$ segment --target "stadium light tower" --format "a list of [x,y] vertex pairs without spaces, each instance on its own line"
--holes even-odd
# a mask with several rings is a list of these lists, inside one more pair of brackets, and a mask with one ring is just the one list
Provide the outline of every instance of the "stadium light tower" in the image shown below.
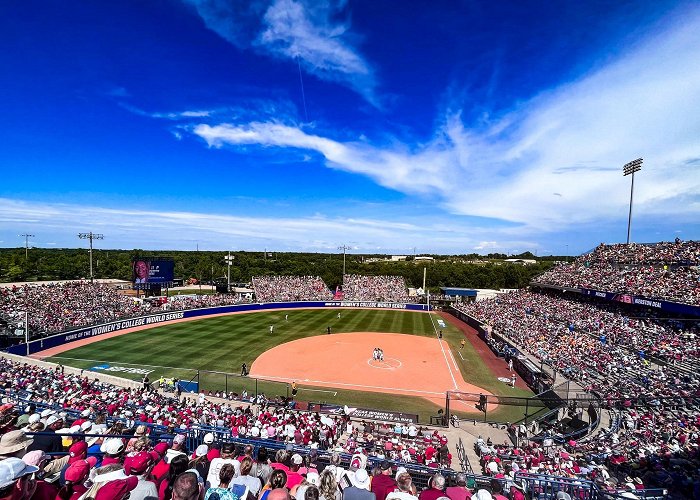
[[346,273],[346,251],[350,249],[347,245],[343,245],[338,247],[339,250],[343,250],[343,279]]
[[91,232],[86,233],[79,233],[78,236],[81,239],[88,239],[90,246],[89,251],[90,273],[90,278],[91,284],[94,280],[93,267],[93,240],[99,240],[104,239],[104,235]]
[[631,230],[632,210],[633,202],[634,178],[634,173],[640,171],[642,166],[643,160],[641,157],[628,163],[623,166],[623,176],[632,175],[631,182],[630,200],[629,209],[628,223],[627,236],[627,246],[630,242]]
[[224,261],[225,260],[228,267],[227,280],[227,292],[230,292],[230,274],[231,266],[235,257],[236,256],[231,256],[230,250],[227,256],[224,257]]
[[26,233],[24,234],[18,235],[25,238],[25,261],[28,260],[28,239],[31,238],[35,237],[35,235]]

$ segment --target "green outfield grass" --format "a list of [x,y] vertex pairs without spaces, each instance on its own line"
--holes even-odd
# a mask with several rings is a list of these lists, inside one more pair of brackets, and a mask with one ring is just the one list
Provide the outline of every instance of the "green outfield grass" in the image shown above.
[[[326,334],[326,327],[331,326],[333,333],[354,332],[385,332],[435,336],[434,321],[437,326],[438,315],[418,312],[363,309],[342,309],[341,319],[337,318],[338,309],[306,309],[230,315],[157,327],[104,340],[68,351],[46,360],[87,369],[105,362],[113,366],[152,368],[153,372],[149,376],[153,381],[161,376],[190,380],[197,376],[197,370],[203,370],[239,374],[242,362],[250,365],[260,354],[282,343],[307,337]],[[300,386],[300,399],[318,402],[327,402],[419,414],[422,422],[427,422],[430,415],[435,415],[439,407],[423,398],[307,386]],[[464,379],[495,394],[506,396],[530,397],[533,393],[517,388],[511,388],[498,381],[468,341],[464,349],[459,348],[462,332],[448,324],[443,330],[443,337],[450,346]],[[287,395],[287,384],[220,374],[200,373],[200,385],[206,390],[226,390],[240,393],[244,388],[252,395],[257,390],[269,395]],[[521,407],[502,407],[488,414],[489,420],[516,421],[523,416]],[[142,375],[125,373],[112,374],[139,380]],[[269,325],[274,325],[274,335],[269,334]],[[480,416],[463,414],[476,419]]]

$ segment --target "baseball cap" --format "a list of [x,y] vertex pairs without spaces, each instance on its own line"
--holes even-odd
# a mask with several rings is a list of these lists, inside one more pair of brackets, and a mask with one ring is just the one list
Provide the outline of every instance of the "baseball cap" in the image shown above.
[[94,500],[111,500],[122,499],[125,494],[135,489],[138,483],[138,478],[135,476],[130,476],[129,478],[125,479],[111,481],[102,486],[97,493]]
[[214,442],[214,437],[213,433],[206,433],[203,440],[205,444],[210,444]]
[[62,420],[61,418],[55,415],[51,415],[47,418],[46,423],[46,425],[47,427],[52,425],[60,420]]
[[39,468],[25,463],[25,462],[20,459],[13,457],[0,461],[0,488],[4,488],[11,485],[20,478],[38,471]]
[[303,463],[303,459],[301,455],[297,454],[293,454],[295,455],[292,455],[291,460],[292,464],[299,465],[300,465]]
[[88,447],[86,441],[79,441],[70,446],[69,451],[69,463],[72,463],[83,458],[83,457],[87,452]]
[[161,443],[156,444],[154,448],[154,451],[158,453],[161,457],[165,455],[165,454],[169,448],[168,444],[164,442],[159,442]]
[[118,455],[124,449],[124,445],[123,441],[119,438],[107,438],[103,443],[100,448],[100,452],[112,455]]
[[42,450],[33,450],[24,455],[22,459],[26,464],[39,467],[46,461],[48,461],[50,457]]
[[392,468],[391,463],[385,460],[381,462],[380,466],[382,470],[388,470]]
[[196,448],[195,453],[196,457],[201,457],[207,455],[208,451],[208,446],[205,444],[201,444],[203,445],[200,445]]
[[222,445],[221,452],[224,453],[233,453],[235,449],[235,447],[233,443],[225,443]]
[[96,465],[97,461],[96,457],[89,457],[88,459],[82,460],[78,460],[69,465],[65,472],[65,479],[74,483],[81,483],[87,479],[90,469]]
[[130,475],[134,475],[143,474],[148,468],[152,463],[153,459],[149,453],[145,452],[140,452],[135,455],[128,457],[124,460],[124,467],[126,474]]
[[183,444],[185,441],[185,436],[182,434],[177,434],[173,440],[173,443],[176,444]]
[[318,473],[314,472],[308,472],[306,475],[306,480],[310,483],[317,487],[320,486],[320,477]]

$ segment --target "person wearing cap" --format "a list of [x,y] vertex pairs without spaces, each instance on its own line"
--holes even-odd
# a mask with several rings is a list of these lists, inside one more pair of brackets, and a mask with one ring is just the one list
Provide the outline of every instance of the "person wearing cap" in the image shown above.
[[376,497],[374,493],[370,491],[370,477],[365,469],[358,469],[354,474],[351,486],[344,489],[343,492],[343,500],[376,500]]
[[303,459],[301,455],[297,454],[293,454],[290,461],[290,465],[289,470],[287,474],[287,482],[286,487],[290,490],[303,482],[304,478],[299,472],[299,468],[300,469],[303,463]]
[[11,458],[9,457],[22,458],[27,453],[29,446],[33,443],[33,439],[26,435],[23,430],[14,430],[3,434],[0,438],[0,459]]
[[156,465],[154,467],[151,472],[152,477],[156,480],[156,485],[158,486],[163,477],[167,474],[169,469],[169,465],[165,459],[166,455],[169,445],[164,442],[159,442],[152,450],[159,455],[160,459],[156,461]]
[[154,458],[159,454],[152,452],[150,453],[143,451],[125,459],[124,468],[125,473],[130,476],[136,476],[138,479],[138,484],[130,494],[130,500],[157,500],[158,496],[158,492],[154,482],[147,480],[150,470],[154,462]]
[[379,466],[381,472],[372,478],[372,483],[371,490],[375,495],[377,500],[385,500],[388,493],[392,491],[396,488],[396,482],[392,476],[392,468],[391,463],[385,460]]
[[183,455],[187,456],[187,448],[185,442],[186,438],[184,434],[177,434],[173,440],[173,445],[167,450],[165,459],[167,463],[170,463],[174,457],[179,455]]
[[234,467],[235,475],[240,475],[240,462],[235,457],[235,447],[233,443],[223,443],[221,450],[221,456],[212,460],[209,468],[209,472],[206,478],[206,487],[219,487],[219,475],[221,467],[225,464],[230,464]]
[[403,472],[396,477],[397,489],[386,496],[387,500],[418,500],[418,497],[414,495],[415,491],[412,482],[412,478],[408,472]]
[[[78,441],[72,445],[69,449],[68,457],[68,462],[60,472],[59,483],[61,486],[65,485],[65,474],[68,468],[74,463],[86,459],[87,455],[87,443],[84,441]],[[95,461],[96,464],[96,458]]]
[[57,498],[61,500],[76,500],[82,496],[88,489],[84,484],[88,477],[91,469],[95,466],[97,461],[95,457],[90,457],[89,459],[83,460],[78,460],[71,463],[65,471],[64,476],[65,480],[63,485],[57,494]]
[[131,497],[127,496],[135,489],[138,484],[138,480],[135,476],[131,476],[125,479],[119,479],[110,481],[103,485],[97,492],[95,496],[95,500],[123,500]]
[[209,447],[205,444],[200,444],[196,449],[193,455],[190,463],[190,467],[195,469],[201,477],[205,478],[207,477],[210,465],[210,461],[208,457]]
[[33,443],[30,444],[27,451],[41,450],[47,453],[57,453],[63,451],[62,440],[60,436],[56,434],[56,430],[63,428],[63,419],[59,416],[55,415],[51,415],[46,419],[45,429],[41,432],[45,433],[34,437]]
[[456,486],[451,486],[446,488],[446,495],[452,500],[467,500],[472,497],[472,493],[467,487],[466,479],[464,473],[458,473],[455,478]]
[[0,500],[22,500],[31,498],[35,491],[36,487],[36,483],[33,479],[32,474],[38,471],[39,467],[28,465],[20,459],[15,457],[11,457],[0,461]]

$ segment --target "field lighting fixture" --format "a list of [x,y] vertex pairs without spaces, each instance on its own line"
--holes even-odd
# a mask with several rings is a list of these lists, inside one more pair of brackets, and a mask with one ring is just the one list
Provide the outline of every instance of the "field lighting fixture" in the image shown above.
[[343,251],[343,280],[346,273],[346,251],[352,248],[345,245],[343,245],[338,247],[338,249]]
[[28,239],[30,238],[34,238],[35,236],[36,235],[25,233],[20,235],[18,235],[25,238],[25,261],[28,260]]
[[630,193],[629,214],[628,218],[627,239],[627,246],[630,242],[631,230],[632,210],[633,202],[634,180],[634,173],[640,171],[642,167],[643,159],[639,158],[628,163],[623,166],[623,176],[632,175],[631,180],[631,189]]
[[81,239],[88,239],[90,247],[89,250],[90,275],[90,280],[92,284],[94,279],[93,268],[93,240],[99,240],[104,239],[104,234],[98,234],[91,232],[86,233],[79,233],[78,236]]

